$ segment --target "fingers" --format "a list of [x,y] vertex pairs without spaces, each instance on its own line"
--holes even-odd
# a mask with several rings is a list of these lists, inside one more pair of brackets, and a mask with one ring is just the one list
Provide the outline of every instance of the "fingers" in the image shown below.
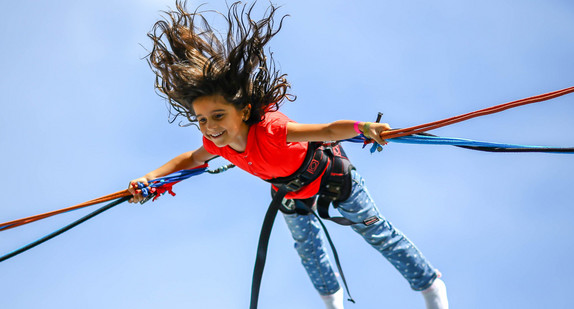
[[385,123],[376,123],[372,124],[371,129],[374,131],[372,135],[374,140],[379,144],[383,146],[388,144],[389,143],[385,140],[381,138],[382,133],[386,131],[392,130],[389,124]]
[[136,203],[140,201],[142,197],[141,194],[141,190],[136,189],[138,188],[137,181],[133,180],[135,181],[131,181],[128,187],[128,192],[133,195],[131,196],[133,197],[128,200],[129,203]]
[[389,124],[387,123],[381,123],[381,125],[383,129],[383,131],[385,131],[392,130]]
[[142,177],[131,181],[130,182],[127,190],[133,197],[127,201],[130,203],[137,203],[141,202],[144,198],[142,194],[142,190],[140,189],[147,187],[148,183],[147,179]]
[[130,194],[135,195],[136,193],[136,188],[135,190],[136,183],[135,181],[131,181],[128,186],[128,189],[127,189]]

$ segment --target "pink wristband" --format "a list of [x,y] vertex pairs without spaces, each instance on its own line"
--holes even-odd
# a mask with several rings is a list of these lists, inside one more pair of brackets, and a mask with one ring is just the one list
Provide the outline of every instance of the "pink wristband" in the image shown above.
[[355,130],[357,134],[362,134],[362,133],[359,129],[359,125],[360,121],[356,121],[354,124],[354,130]]

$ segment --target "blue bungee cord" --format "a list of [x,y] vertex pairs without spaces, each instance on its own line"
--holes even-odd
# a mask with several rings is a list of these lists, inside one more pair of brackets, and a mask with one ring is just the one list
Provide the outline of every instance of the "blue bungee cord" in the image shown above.
[[[559,153],[570,154],[574,153],[574,147],[555,147],[528,145],[523,145],[487,142],[460,138],[445,137],[441,137],[426,133],[419,133],[416,134],[388,139],[386,141],[390,142],[408,144],[444,145],[454,146],[472,150],[492,152],[530,152],[553,153]],[[370,151],[372,153],[382,150],[382,146],[379,144],[361,134],[353,138],[344,140],[345,141],[356,143],[364,143],[363,148],[368,144],[372,144]]]

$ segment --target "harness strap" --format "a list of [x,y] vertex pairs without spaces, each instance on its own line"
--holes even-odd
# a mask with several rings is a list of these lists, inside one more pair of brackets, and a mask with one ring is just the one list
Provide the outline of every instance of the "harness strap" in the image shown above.
[[351,192],[350,175],[350,170],[354,168],[349,161],[340,145],[336,145],[329,148],[328,153],[331,159],[332,164],[328,166],[325,174],[326,176],[323,181],[317,202],[317,211],[320,217],[326,220],[329,220],[340,225],[347,226],[358,224],[361,224],[342,217],[330,217],[329,212],[329,207],[332,201],[335,205],[336,201],[343,201],[349,198]]
[[337,208],[340,202],[347,200],[350,197],[352,189],[351,170],[355,169],[347,157],[344,151],[340,145],[336,145],[327,149],[331,158],[332,164],[327,169],[321,188],[317,202],[317,212],[321,218],[345,226],[358,225],[356,224],[372,225],[380,220],[377,216],[373,216],[366,219],[361,222],[355,222],[343,217],[331,217],[329,214],[329,207],[331,203]]
[[[295,174],[286,177],[267,180],[278,188],[276,192],[272,190],[273,198],[265,215],[260,233],[252,282],[250,309],[257,309],[258,300],[272,226],[278,211],[289,214],[297,213],[304,214],[313,214],[319,222],[325,234],[332,251],[334,259],[342,281],[351,302],[355,302],[351,296],[339,259],[338,254],[327,230],[320,217],[334,222],[342,225],[365,224],[364,222],[357,223],[342,217],[329,217],[328,212],[329,204],[334,201],[346,200],[350,194],[350,171],[352,166],[345,155],[340,145],[323,147],[321,143],[310,143],[305,161]],[[317,179],[320,175],[324,175],[318,197],[302,201],[302,209],[298,209],[294,200],[284,198],[288,192],[296,191]],[[313,209],[316,204],[320,215],[319,217]],[[322,202],[317,203],[317,199]]]
[[[272,184],[278,188],[278,190],[285,189],[286,191],[281,198],[277,206],[282,213],[290,214],[301,211],[295,207],[295,203],[291,200],[283,199],[287,192],[294,192],[311,183],[321,176],[325,170],[330,164],[329,156],[327,156],[321,143],[309,143],[305,160],[295,173],[286,177],[274,178],[266,181]],[[272,187],[272,194],[275,199],[275,191]]]
[[[267,253],[270,236],[275,218],[286,194],[290,190],[285,186],[281,186],[274,196],[264,218],[259,238],[256,258],[252,281],[251,296],[250,309],[257,309],[258,300],[260,289]],[[304,208],[308,214],[312,214],[316,217],[324,232],[332,252],[335,263],[338,270],[344,287],[349,297],[348,301],[355,303],[355,301],[352,297],[343,271],[337,251],[328,231],[321,219],[313,209],[305,203],[302,203]],[[332,221],[337,222],[337,219],[342,219],[353,222],[345,218],[339,217],[327,218]]]
[[[307,211],[315,216],[320,224],[324,232],[331,249],[336,266],[338,270],[345,289],[349,298],[348,297],[348,301],[355,303],[355,301],[351,295],[348,286],[339,258],[337,251],[328,231],[326,227],[317,213],[311,209],[305,203],[303,207],[307,208]],[[345,218],[341,218],[335,217],[337,218],[328,218],[335,223],[337,221],[331,219],[344,219],[350,222],[353,222]]]
[[275,195],[265,215],[260,233],[257,250],[257,252],[252,281],[250,309],[256,309],[257,307],[262,277],[264,269],[270,236],[275,218],[279,209],[279,206],[289,190],[284,186],[282,186]]
[[250,309],[256,309],[258,304],[258,300],[260,289],[266,258],[270,236],[275,218],[279,210],[286,213],[295,213],[295,207],[288,207],[284,201],[289,201],[284,199],[286,194],[292,191],[296,191],[318,178],[329,163],[327,156],[323,154],[323,151],[316,151],[321,145],[317,143],[309,143],[309,145],[305,160],[301,166],[293,175],[286,177],[272,179],[267,181],[277,186],[278,190],[274,192],[272,201],[269,206],[264,218],[260,233],[252,281]]

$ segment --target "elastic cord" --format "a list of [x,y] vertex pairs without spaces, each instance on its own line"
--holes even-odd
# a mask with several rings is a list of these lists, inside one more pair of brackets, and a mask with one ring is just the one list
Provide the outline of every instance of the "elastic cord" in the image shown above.
[[500,112],[512,108],[520,106],[539,102],[551,99],[574,92],[574,86],[560,90],[535,96],[498,105],[461,115],[412,127],[402,129],[385,131],[381,134],[381,138],[386,139],[390,139],[424,132],[467,120],[477,117]]
[[22,253],[39,245],[69,230],[101,213],[130,199],[130,195],[125,197],[122,197],[114,201],[79,219],[70,224],[35,241],[19,249],[0,257],[0,263],[10,258]]

